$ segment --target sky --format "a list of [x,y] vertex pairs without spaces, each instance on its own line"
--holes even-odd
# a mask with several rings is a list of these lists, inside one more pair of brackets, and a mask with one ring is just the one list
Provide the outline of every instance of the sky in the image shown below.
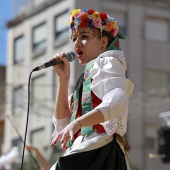
[[10,20],[12,15],[12,0],[0,0],[0,65],[6,65],[7,51],[7,33],[6,22]]
[[6,23],[11,20],[14,15],[15,15],[16,11],[18,11],[18,6],[19,8],[20,4],[27,0],[0,0],[0,65],[5,65],[7,64],[6,59],[7,61],[7,30]]
[[12,0],[0,0],[0,65],[6,65],[7,53],[7,48],[6,50],[7,46],[7,33],[6,22],[10,20],[12,16]]

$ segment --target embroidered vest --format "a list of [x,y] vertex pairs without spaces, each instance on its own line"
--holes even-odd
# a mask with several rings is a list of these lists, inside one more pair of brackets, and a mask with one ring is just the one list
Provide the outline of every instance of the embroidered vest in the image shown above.
[[[82,83],[83,83],[82,96],[81,103],[82,111],[82,115],[83,115],[92,110],[93,110],[93,106],[91,98],[91,88],[90,90],[91,80],[90,71],[94,64],[95,60],[93,60],[86,64],[85,70],[80,77],[76,85],[73,95],[72,113],[72,116],[70,121],[71,123],[74,119],[75,121],[77,111],[79,104],[79,90]],[[81,133],[83,136],[92,134],[93,132],[93,126],[89,126],[85,127],[82,127],[81,129]],[[67,148],[68,147],[72,145],[72,141],[70,139],[67,144]],[[84,81],[82,77],[82,75],[84,77]]]

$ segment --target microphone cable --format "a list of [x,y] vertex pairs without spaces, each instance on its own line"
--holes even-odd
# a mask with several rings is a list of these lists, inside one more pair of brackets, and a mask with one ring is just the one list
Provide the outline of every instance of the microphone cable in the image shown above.
[[[55,65],[63,63],[62,61],[58,61],[54,60],[43,64],[43,65],[37,67],[32,70],[29,76],[28,87],[28,102],[27,115],[26,124],[25,131],[25,135],[23,143],[24,143],[22,157],[21,170],[23,169],[24,154],[25,152],[25,146],[27,134],[28,124],[29,117],[29,113],[30,97],[30,88],[31,76],[34,71],[38,71],[42,69],[44,69],[53,65]],[[72,61],[75,59],[76,55],[74,52],[66,52],[68,53],[64,54],[67,60],[71,62]],[[38,164],[37,165],[38,170],[40,168]]]
[[[18,135],[18,136],[22,143],[24,143],[24,142],[18,130],[9,116],[10,115],[6,115],[7,119],[8,118],[14,129]],[[32,159],[36,165],[39,170],[40,167],[37,161],[33,156],[31,152],[32,151],[29,151],[29,155]]]
[[[25,147],[27,134],[28,124],[29,116],[29,112],[30,98],[30,88],[31,76],[34,70],[32,70],[29,76],[28,87],[28,100],[27,115],[26,124],[25,131],[25,135],[23,143],[24,144],[23,148],[22,159],[21,166],[21,170],[23,170],[24,155],[25,151]],[[34,161],[36,165],[38,170],[40,169],[40,167],[37,161],[33,158]],[[22,139],[21,137],[20,139]]]

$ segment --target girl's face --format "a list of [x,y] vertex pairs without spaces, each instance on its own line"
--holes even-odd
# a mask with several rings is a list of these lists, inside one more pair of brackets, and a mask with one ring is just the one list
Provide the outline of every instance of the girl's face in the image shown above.
[[94,29],[79,27],[77,31],[73,31],[72,39],[74,43],[74,48],[77,54],[79,61],[80,64],[86,64],[92,60],[98,57],[98,55],[99,55],[105,51],[106,51],[106,45],[108,44],[105,44],[106,37],[98,38],[100,37],[100,33],[98,30]]

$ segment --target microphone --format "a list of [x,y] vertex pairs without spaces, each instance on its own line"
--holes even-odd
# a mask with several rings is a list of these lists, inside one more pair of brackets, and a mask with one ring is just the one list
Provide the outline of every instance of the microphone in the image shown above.
[[[56,65],[63,63],[63,61],[52,60],[52,61],[47,62],[33,69],[33,71],[38,71],[46,68],[51,66]],[[75,59],[76,55],[74,52],[69,52],[65,53],[65,56],[68,61],[71,62]]]

